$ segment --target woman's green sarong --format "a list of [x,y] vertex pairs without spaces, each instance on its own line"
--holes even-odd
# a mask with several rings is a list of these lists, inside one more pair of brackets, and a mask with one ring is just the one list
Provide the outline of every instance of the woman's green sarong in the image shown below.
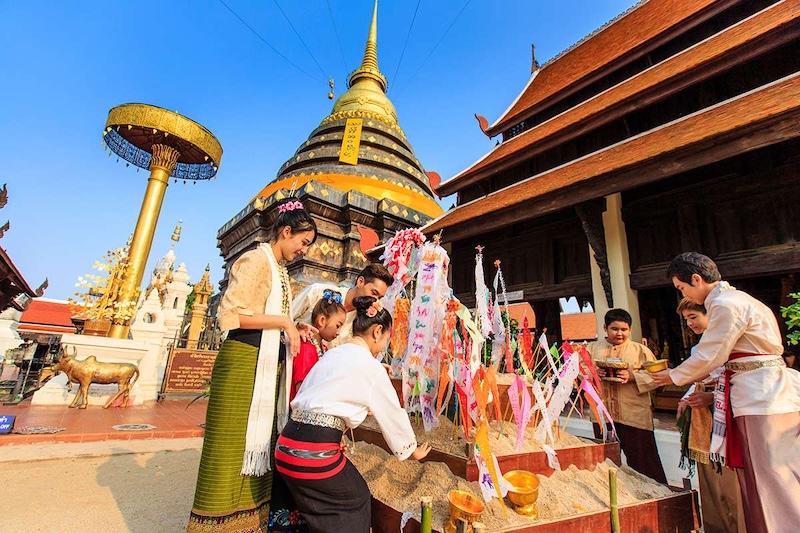
[[[210,394],[206,417],[205,435],[198,476],[195,498],[187,531],[191,533],[241,532],[245,533],[267,531],[273,475],[272,469],[262,476],[243,476],[241,472],[245,446],[248,418],[254,387],[258,348],[235,340],[226,340],[219,351],[212,374]],[[277,437],[277,417],[273,419],[271,446],[273,450]],[[276,376],[276,406],[281,371],[283,364],[279,364]]]

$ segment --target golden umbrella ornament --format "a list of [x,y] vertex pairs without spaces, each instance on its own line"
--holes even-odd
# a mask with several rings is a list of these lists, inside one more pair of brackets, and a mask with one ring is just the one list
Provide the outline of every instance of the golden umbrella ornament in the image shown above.
[[[104,142],[112,152],[129,163],[141,168],[150,170],[148,184],[131,243],[128,259],[130,265],[114,299],[116,306],[135,306],[167,186],[170,177],[179,180],[207,180],[215,177],[222,155],[222,146],[213,134],[199,124],[175,112],[145,104],[124,104],[110,110],[103,135]],[[128,338],[130,319],[114,318],[109,336],[113,338]]]

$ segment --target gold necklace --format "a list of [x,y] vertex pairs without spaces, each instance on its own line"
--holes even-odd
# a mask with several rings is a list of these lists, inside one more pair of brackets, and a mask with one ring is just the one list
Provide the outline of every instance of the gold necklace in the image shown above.
[[278,263],[280,281],[282,293],[282,314],[289,314],[289,303],[290,281],[289,277],[288,272],[285,266]]

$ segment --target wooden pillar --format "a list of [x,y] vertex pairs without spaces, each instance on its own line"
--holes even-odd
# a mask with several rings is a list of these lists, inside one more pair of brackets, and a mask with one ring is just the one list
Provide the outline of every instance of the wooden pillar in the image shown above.
[[[630,287],[630,265],[627,238],[624,223],[622,219],[622,202],[620,193],[616,193],[606,197],[606,209],[602,216],[607,262],[614,308],[622,308],[628,311],[633,318],[631,340],[641,341],[642,331],[638,298],[637,292]],[[604,321],[604,316],[610,307],[607,301],[600,269],[594,254],[589,248],[591,262],[592,284],[598,333],[598,337],[602,336]]]

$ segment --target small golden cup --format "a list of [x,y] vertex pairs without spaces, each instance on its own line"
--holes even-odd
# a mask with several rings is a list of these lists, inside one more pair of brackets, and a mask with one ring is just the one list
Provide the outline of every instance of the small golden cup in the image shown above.
[[445,527],[445,533],[456,533],[456,524],[459,519],[465,520],[468,524],[467,533],[473,532],[472,523],[478,520],[485,507],[483,502],[477,497],[467,492],[459,490],[450,490],[448,495],[450,519]]
[[519,514],[530,517],[534,519],[538,517],[538,510],[536,504],[540,483],[538,477],[534,474],[530,472],[522,470],[507,471],[503,476],[512,486],[507,495],[512,504],[514,511]]
[[668,359],[660,359],[655,361],[644,361],[643,366],[649,373],[656,373],[667,369]]

